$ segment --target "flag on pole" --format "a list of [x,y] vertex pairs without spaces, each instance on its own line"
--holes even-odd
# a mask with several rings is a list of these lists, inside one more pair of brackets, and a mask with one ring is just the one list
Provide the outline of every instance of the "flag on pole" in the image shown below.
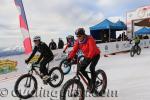
[[29,34],[29,30],[27,22],[25,13],[24,8],[22,1],[23,0],[14,0],[15,2],[15,4],[19,12],[20,27],[21,31],[23,35],[24,40],[23,41],[25,52],[27,54],[32,52],[32,48],[31,39]]

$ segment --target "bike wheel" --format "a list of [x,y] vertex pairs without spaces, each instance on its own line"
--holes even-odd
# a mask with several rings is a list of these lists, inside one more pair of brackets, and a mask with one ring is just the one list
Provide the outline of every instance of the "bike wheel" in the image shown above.
[[79,56],[78,60],[80,64],[84,59],[84,56],[82,55],[80,56]]
[[134,47],[132,47],[130,51],[130,56],[133,57],[134,57],[135,51],[134,52]]
[[[35,92],[36,92],[38,87],[37,86],[37,81],[34,76],[33,76],[29,74],[25,74],[23,75],[17,79],[17,80],[14,87],[14,91],[18,97],[23,99],[27,99],[33,96]],[[24,83],[21,83],[22,82]],[[23,88],[24,87],[26,88]]]
[[65,75],[69,73],[71,69],[71,64],[68,64],[67,59],[63,59],[65,60],[62,60],[60,64],[60,68],[61,68],[64,74]]
[[141,53],[141,48],[139,47],[138,46],[137,55],[140,55]]
[[105,93],[107,86],[107,77],[104,71],[102,70],[97,70],[96,73],[96,79],[94,87],[95,85],[95,91],[96,95],[101,96]]
[[57,87],[61,85],[64,79],[64,75],[62,70],[58,67],[55,67],[51,69],[49,73],[50,79],[48,82],[50,86],[55,87]]
[[60,92],[60,100],[84,100],[85,96],[84,92],[85,94],[85,92],[83,84],[78,80],[76,79],[72,79],[68,81],[67,81],[62,88]]

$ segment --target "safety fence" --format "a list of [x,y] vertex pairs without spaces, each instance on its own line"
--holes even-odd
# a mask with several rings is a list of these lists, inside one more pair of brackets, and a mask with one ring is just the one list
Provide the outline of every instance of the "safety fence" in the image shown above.
[[[134,44],[135,43],[131,43],[128,41],[117,41],[119,42],[114,42],[104,43],[98,44],[96,45],[100,48],[102,55],[115,53],[119,52],[126,51],[130,50],[131,48]],[[140,44],[139,45],[141,48],[148,47],[150,46],[150,39],[144,39],[146,40],[141,40]]]

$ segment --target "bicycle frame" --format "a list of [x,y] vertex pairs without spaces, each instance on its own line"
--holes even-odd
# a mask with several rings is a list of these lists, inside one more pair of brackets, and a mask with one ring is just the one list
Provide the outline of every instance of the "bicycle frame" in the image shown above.
[[33,74],[34,71],[37,75],[40,75],[38,71],[35,69],[33,65],[31,65],[31,71],[30,69],[28,73],[31,74]]
[[[75,77],[73,78],[76,79],[76,78],[80,80],[80,77],[82,79],[84,83],[88,86],[88,81],[87,80],[79,70],[78,70]],[[86,71],[88,73],[92,73],[87,71]]]
[[[39,72],[35,69],[35,67],[39,68],[39,66],[36,66],[32,64],[31,67],[31,71],[30,69],[28,73],[31,74],[33,74],[33,70],[38,76],[42,77]],[[48,62],[47,67],[48,65],[47,70],[49,66],[49,63]]]
[[[86,79],[78,69],[76,75],[73,79],[77,79],[80,80],[80,77],[82,79],[84,83],[88,86],[88,83]],[[72,95],[73,91],[74,84],[72,86],[71,93]],[[78,85],[77,87],[77,92],[78,90]],[[88,73],[90,73],[89,71]]]
[[38,69],[38,66],[35,66],[31,65],[31,69],[29,70],[28,74],[32,75],[34,71],[35,73],[35,74],[39,76],[41,78],[42,78],[41,74],[34,68],[37,67]]
[[[31,69],[29,70],[28,74],[32,75],[33,73],[33,71],[39,76],[41,77],[40,73],[35,69],[33,65],[31,65]],[[26,87],[30,87],[31,79],[32,78],[27,78],[25,85]],[[29,79],[29,83],[28,85],[28,81]]]
[[139,48],[141,47],[137,46],[133,45],[135,46],[132,46],[131,50],[133,48],[134,53],[137,53]]
[[[32,69],[31,67],[31,70],[29,70],[28,74],[31,74],[32,75],[34,71],[35,73],[35,74],[39,76],[41,78],[42,78],[41,74],[35,69],[35,67],[39,68],[40,67],[36,66],[31,65]],[[51,81],[55,80],[55,78],[53,79],[54,78],[50,78]],[[49,66],[49,62],[47,65]]]

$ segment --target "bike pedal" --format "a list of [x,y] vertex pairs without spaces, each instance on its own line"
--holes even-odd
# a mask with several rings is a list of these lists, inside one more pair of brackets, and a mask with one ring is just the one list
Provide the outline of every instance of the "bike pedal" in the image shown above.
[[47,81],[43,81],[44,86],[45,85],[48,85],[48,82]]
[[43,79],[43,84],[48,85],[48,83],[50,80],[50,78],[46,79],[47,80]]

